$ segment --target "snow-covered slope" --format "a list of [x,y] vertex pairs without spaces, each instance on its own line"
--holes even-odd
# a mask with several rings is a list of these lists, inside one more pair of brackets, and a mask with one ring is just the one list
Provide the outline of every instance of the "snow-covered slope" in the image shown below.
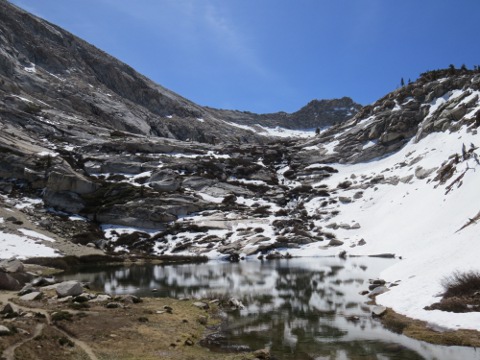
[[[479,270],[480,242],[477,223],[469,221],[480,214],[480,165],[478,161],[480,138],[475,130],[468,132],[466,126],[453,133],[448,132],[433,133],[416,143],[413,138],[401,151],[387,157],[353,165],[335,165],[338,172],[326,181],[331,188],[347,180],[353,184],[341,192],[344,199],[334,206],[340,212],[324,226],[334,229],[338,238],[345,242],[341,247],[326,249],[313,243],[297,251],[290,251],[295,255],[316,255],[337,254],[342,250],[351,255],[366,255],[392,253],[403,259],[380,274],[386,281],[400,284],[376,299],[379,303],[388,306],[405,315],[431,322],[444,327],[480,329],[480,313],[459,314],[422,310],[436,301],[442,291],[441,280],[455,271]],[[458,159],[451,177],[442,184],[438,175],[450,163]],[[318,210],[321,199],[316,198],[304,205],[312,213]],[[342,224],[358,224],[359,228],[351,228]]]

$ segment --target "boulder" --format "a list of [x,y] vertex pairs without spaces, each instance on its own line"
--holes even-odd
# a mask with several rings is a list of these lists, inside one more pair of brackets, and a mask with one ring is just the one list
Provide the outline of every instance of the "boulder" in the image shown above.
[[72,280],[71,281],[67,281],[57,284],[55,287],[56,292],[59,297],[74,296],[75,296],[79,295],[83,293],[83,288],[79,281]]
[[104,294],[100,294],[95,298],[88,301],[94,303],[101,302],[105,302],[110,300],[111,298],[111,296]]
[[41,292],[36,291],[24,295],[19,298],[20,300],[25,301],[32,301],[41,299],[43,297],[43,293]]
[[24,268],[23,263],[19,260],[15,258],[11,258],[11,259],[1,261],[0,263],[0,267],[4,272],[11,273],[23,272]]
[[10,328],[9,330],[6,326],[0,325],[0,336],[10,335],[11,333]]
[[18,292],[18,296],[22,296],[30,293],[35,291],[36,289],[31,285],[33,284],[27,284]]
[[15,308],[9,303],[8,303],[2,307],[0,311],[0,314],[4,315],[7,314],[12,314],[16,312]]
[[0,290],[19,290],[21,287],[21,283],[10,275],[4,272],[0,272]]
[[332,239],[332,241],[331,239],[328,245],[331,246],[340,246],[344,244],[344,242],[336,239]]

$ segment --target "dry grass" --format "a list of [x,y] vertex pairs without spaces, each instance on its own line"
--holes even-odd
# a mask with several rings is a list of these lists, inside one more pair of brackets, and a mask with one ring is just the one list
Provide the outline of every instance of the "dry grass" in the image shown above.
[[479,332],[471,330],[441,331],[441,332],[431,329],[426,322],[412,319],[396,313],[389,308],[387,312],[381,319],[383,325],[387,328],[397,333],[400,333],[412,338],[434,344],[454,346],[452,345],[463,346],[467,346],[476,347],[480,346],[480,339]]
[[427,310],[439,310],[458,313],[475,312],[480,312],[480,272],[476,271],[471,271],[469,272],[456,272],[451,275],[443,279],[442,284],[444,291],[443,297],[440,301],[424,308]]

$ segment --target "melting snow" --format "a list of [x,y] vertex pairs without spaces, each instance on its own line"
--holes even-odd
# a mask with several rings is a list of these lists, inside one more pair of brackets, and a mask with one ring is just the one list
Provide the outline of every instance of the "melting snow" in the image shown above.
[[0,254],[0,257],[6,259],[13,257],[23,258],[22,259],[30,257],[55,257],[59,255],[55,250],[27,237],[11,234],[0,232],[0,247],[2,250]]
[[30,207],[32,207],[38,204],[42,204],[44,202],[40,199],[35,199],[23,197],[15,206],[15,208],[20,209],[20,210],[23,209]]
[[18,229],[18,231],[29,237],[37,239],[39,239],[51,242],[55,242],[56,241],[52,238],[45,235],[39,233],[35,231],[27,229]]

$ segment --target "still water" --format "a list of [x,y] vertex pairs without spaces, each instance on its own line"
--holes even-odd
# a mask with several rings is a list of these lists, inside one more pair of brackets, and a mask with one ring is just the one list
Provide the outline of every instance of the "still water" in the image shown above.
[[375,279],[381,271],[397,260],[372,258],[351,258],[346,261],[336,258],[298,258],[294,259],[261,262],[257,260],[235,263],[213,262],[198,264],[164,265],[142,265],[83,269],[73,274],[65,274],[66,279],[73,278],[90,283],[92,288],[112,294],[135,294],[140,296],[181,297],[198,298],[235,297],[245,305],[244,309],[228,313],[222,331],[225,336],[223,343],[224,347],[247,346],[252,349],[270,347],[274,356],[280,360],[314,360],[372,359],[381,360],[398,359],[461,360],[480,359],[480,351],[472,348],[437,346],[413,340],[385,329],[378,320],[371,318],[371,306],[367,305],[368,298],[358,293],[369,288],[369,279]]

